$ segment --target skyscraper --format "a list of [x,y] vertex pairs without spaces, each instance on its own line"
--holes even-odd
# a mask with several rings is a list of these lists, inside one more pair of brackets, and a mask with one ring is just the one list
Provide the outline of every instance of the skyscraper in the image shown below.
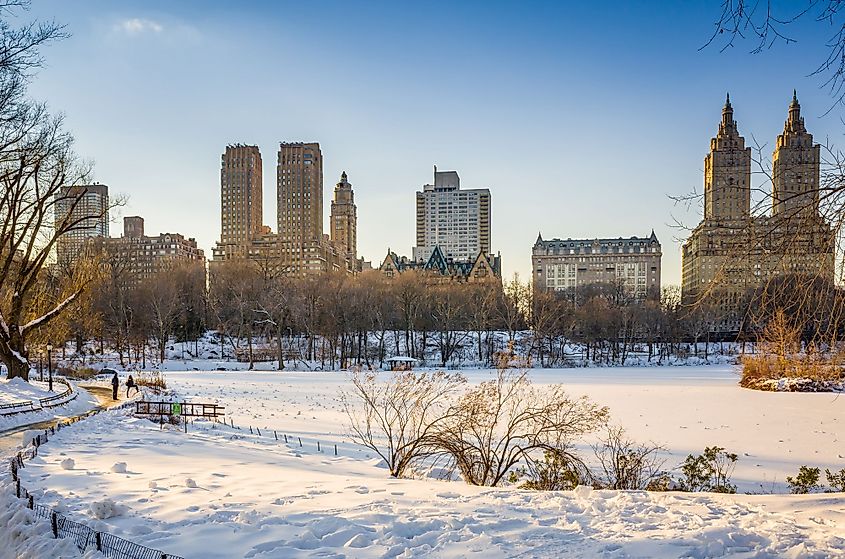
[[416,193],[416,245],[413,250],[413,259],[419,261],[428,259],[435,247],[439,246],[447,258],[464,261],[475,259],[479,253],[490,254],[490,214],[491,198],[489,189],[460,190],[460,177],[456,171],[438,171],[434,166],[434,184],[423,185],[423,190]]
[[745,138],[739,135],[737,124],[733,117],[733,109],[728,95],[722,111],[722,117],[717,134],[710,142],[710,151],[705,158],[705,183],[704,187],[705,199],[704,220],[731,220],[747,218],[750,213],[751,169],[751,147],[745,148]]
[[78,185],[62,187],[55,201],[55,210],[54,217],[56,228],[60,227],[64,224],[70,224],[71,228],[56,240],[57,263],[65,265],[74,263],[80,254],[87,240],[97,237],[109,237],[109,205],[108,186],[96,183],[91,185]]
[[298,245],[323,239],[323,162],[319,143],[282,143],[279,147],[277,169],[277,217],[278,233],[282,241]]
[[258,146],[237,144],[228,146],[221,158],[221,244],[243,245],[262,234],[262,214],[263,210],[262,187],[263,173],[261,156]]
[[357,212],[354,200],[354,195],[352,184],[348,182],[345,170],[341,176],[340,181],[335,185],[334,198],[331,203],[331,229],[330,233],[331,241],[352,260],[357,259]]
[[773,157],[773,215],[781,219],[789,219],[798,215],[805,218],[817,215],[819,208],[820,150],[819,144],[813,144],[813,136],[805,129],[803,117],[800,116],[800,105],[794,90],[783,132],[777,138],[776,147]]
[[722,120],[716,137],[712,139],[710,152],[705,159],[705,199],[704,218],[682,246],[682,299],[685,304],[700,306],[712,314],[713,330],[724,334],[739,332],[746,318],[745,311],[755,291],[775,277],[789,274],[832,282],[834,277],[834,239],[830,227],[819,213],[819,145],[813,145],[812,135],[806,131],[797,99],[794,93],[783,134],[778,136],[776,149],[773,155],[772,214],[752,215],[750,209],[750,149],[744,147],[744,140],[738,133],[729,98],[722,111]]

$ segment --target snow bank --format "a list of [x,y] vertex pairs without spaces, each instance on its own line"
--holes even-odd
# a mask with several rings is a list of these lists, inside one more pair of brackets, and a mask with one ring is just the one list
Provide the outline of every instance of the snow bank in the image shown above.
[[[0,416],[0,433],[13,430],[24,426],[47,421],[62,417],[68,417],[82,414],[93,409],[99,405],[97,398],[87,391],[77,387],[77,396],[64,404],[49,408],[29,412]],[[0,384],[0,396],[5,388]],[[63,391],[65,385],[59,385]],[[52,395],[45,391],[45,395]]]
[[97,552],[81,554],[71,539],[53,539],[50,524],[46,520],[36,519],[34,513],[25,506],[25,501],[16,498],[10,482],[4,480],[0,485],[0,559],[8,559],[81,558],[92,559],[103,556]]

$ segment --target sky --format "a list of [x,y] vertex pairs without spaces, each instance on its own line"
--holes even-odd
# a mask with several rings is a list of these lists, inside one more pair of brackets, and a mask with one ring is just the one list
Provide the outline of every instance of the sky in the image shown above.
[[94,164],[94,178],[128,201],[112,215],[112,237],[121,234],[123,215],[143,215],[147,233],[173,232],[196,238],[208,257],[220,233],[220,156],[229,143],[258,144],[264,161],[264,222],[275,228],[275,164],[279,141],[319,141],[324,157],[325,231],[333,187],[345,169],[353,186],[358,210],[358,253],[378,266],[389,249],[409,256],[414,242],[414,192],[432,180],[433,168],[459,171],[463,188],[490,188],[492,195],[492,250],[501,253],[505,277],[530,275],[531,248],[539,232],[545,239],[647,236],[653,228],[663,246],[663,285],[680,284],[680,239],[701,219],[701,208],[679,205],[671,199],[703,188],[703,162],[729,90],[739,128],[749,144],[760,143],[769,160],[795,87],[809,128],[819,143],[841,143],[839,113],[824,115],[833,102],[820,77],[809,75],[827,55],[823,43],[835,32],[829,24],[798,23],[789,29],[796,42],[751,54],[756,43],[748,40],[722,52],[719,44],[702,49],[719,14],[721,2],[389,2],[348,1],[272,2],[36,0],[18,20],[51,19],[66,25],[71,36],[44,49],[46,64],[33,80],[31,94],[65,117],[66,126],[75,136],[78,155]]

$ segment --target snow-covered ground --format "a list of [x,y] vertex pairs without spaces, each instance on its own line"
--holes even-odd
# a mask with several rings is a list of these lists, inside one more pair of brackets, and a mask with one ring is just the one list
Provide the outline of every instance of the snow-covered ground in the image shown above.
[[60,400],[55,403],[68,402],[63,404],[41,409],[39,399],[61,394],[67,390],[64,384],[54,382],[54,392],[49,392],[47,383],[34,380],[27,382],[18,378],[12,380],[0,379],[0,404],[25,401],[32,401],[35,410],[10,414],[5,410],[0,410],[0,433],[25,425],[46,421],[53,419],[78,415],[97,407],[98,399],[83,389],[75,387],[76,396],[68,395],[67,400]]
[[[431,479],[392,480],[374,457],[346,442],[338,392],[346,382],[343,373],[168,372],[167,384],[194,401],[218,400],[241,430],[198,421],[185,433],[128,416],[126,411],[104,413],[58,432],[22,473],[23,482],[43,504],[65,508],[71,517],[150,546],[187,557],[528,557],[845,557],[845,495],[728,495],[599,491],[580,488],[572,492],[541,493],[508,488],[490,489]],[[667,468],[709,445],[720,445],[741,455],[734,479],[741,491],[784,492],[784,479],[804,464],[840,469],[845,466],[845,443],[841,434],[845,399],[830,394],[768,393],[741,389],[730,367],[535,370],[531,372],[536,383],[564,382],[573,394],[585,394],[610,407],[614,422],[625,426],[633,437],[663,444],[670,452]],[[111,518],[101,518],[107,498],[127,509]],[[276,441],[271,430],[299,437],[286,444]],[[485,379],[489,371],[468,371],[471,383]],[[262,436],[249,434],[248,426],[262,428]]]

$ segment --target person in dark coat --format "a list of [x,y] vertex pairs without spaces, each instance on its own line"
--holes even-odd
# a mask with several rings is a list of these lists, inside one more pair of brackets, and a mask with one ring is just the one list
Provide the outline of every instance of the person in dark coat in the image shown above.
[[129,393],[132,388],[135,388],[137,394],[138,391],[139,393],[139,389],[134,380],[132,376],[133,375],[129,375],[127,381],[126,380],[127,392],[127,398],[129,397]]
[[117,400],[118,398],[118,393],[119,381],[117,372],[115,372],[112,380],[112,384],[113,400]]

